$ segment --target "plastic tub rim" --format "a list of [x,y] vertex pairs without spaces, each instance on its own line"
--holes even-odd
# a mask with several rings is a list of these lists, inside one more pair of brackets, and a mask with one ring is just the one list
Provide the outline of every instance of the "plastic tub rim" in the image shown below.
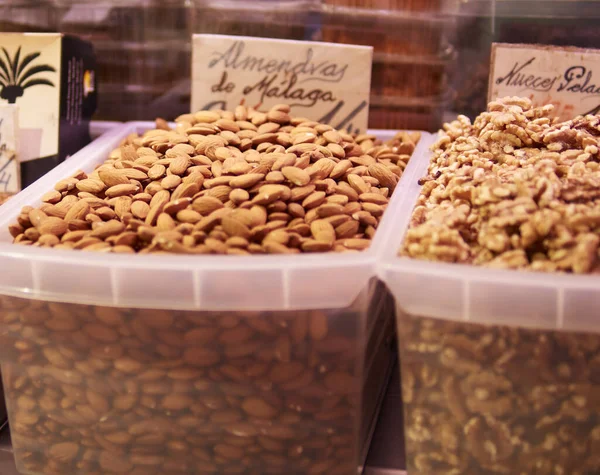
[[[391,225],[392,213],[385,214],[369,249],[356,253],[329,253],[282,256],[181,256],[121,255],[37,248],[13,245],[7,229],[25,205],[38,205],[42,195],[61,179],[69,176],[79,169],[90,171],[99,163],[130,133],[153,127],[153,122],[132,122],[110,130],[90,145],[68,159],[39,180],[14,197],[0,209],[0,267],[6,268],[6,274],[0,274],[0,294],[76,303],[85,303],[98,305],[167,308],[214,310],[225,307],[229,310],[265,309],[336,308],[349,306],[376,273],[376,257],[382,244],[383,228]],[[168,279],[165,275],[185,280],[187,292],[179,299],[171,297],[161,288],[156,289],[156,295],[150,295],[148,304],[140,291],[125,296],[119,286],[134,274],[146,279],[153,275]],[[246,296],[238,301],[210,297],[210,290],[215,278],[220,282],[234,281],[241,275],[245,275],[241,288],[221,289],[231,298],[238,294]],[[311,273],[319,274],[319,279],[305,284],[310,288],[316,288],[317,296],[296,287]],[[100,285],[98,289],[92,283],[78,282],[73,274],[80,270],[90,278],[98,278]],[[60,279],[70,273],[74,289],[62,288]],[[269,290],[266,296],[255,296],[265,286]],[[329,285],[334,289],[330,297],[322,287]],[[175,283],[166,281],[162,284],[175,290]],[[342,280],[339,288],[329,278]],[[426,142],[430,134],[422,132]],[[56,281],[49,276],[56,271]],[[322,285],[319,293],[319,281]]]
[[[398,256],[410,223],[410,219],[421,190],[418,180],[425,175],[432,155],[430,151],[419,155],[409,163],[399,196],[393,197],[402,200],[403,206],[396,214],[392,226],[386,227],[380,237],[384,242],[378,255],[377,270],[379,278],[385,282],[394,294],[398,308],[410,314],[453,321],[465,321],[490,325],[506,325],[515,327],[536,328],[571,331],[600,332],[600,318],[596,317],[595,305],[600,302],[600,275],[580,275],[517,270],[495,269],[467,264],[434,262]],[[416,293],[424,287],[430,289],[429,299],[411,293],[411,287]],[[438,285],[445,287],[445,299],[437,299]],[[509,299],[514,293],[519,295],[514,302]],[[455,305],[448,308],[449,301]]]

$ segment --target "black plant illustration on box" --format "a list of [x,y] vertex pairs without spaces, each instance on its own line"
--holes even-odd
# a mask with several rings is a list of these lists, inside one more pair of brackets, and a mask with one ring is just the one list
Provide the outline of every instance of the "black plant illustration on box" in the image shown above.
[[14,104],[19,97],[23,96],[25,90],[33,86],[44,85],[54,87],[56,86],[49,80],[44,78],[35,78],[33,77],[45,72],[56,72],[56,69],[50,65],[44,64],[27,67],[42,54],[39,52],[35,52],[28,55],[21,60],[21,48],[20,46],[12,59],[7,51],[3,46],[2,48],[6,61],[0,55],[0,83],[2,90],[0,93],[0,97],[8,101],[9,103]]

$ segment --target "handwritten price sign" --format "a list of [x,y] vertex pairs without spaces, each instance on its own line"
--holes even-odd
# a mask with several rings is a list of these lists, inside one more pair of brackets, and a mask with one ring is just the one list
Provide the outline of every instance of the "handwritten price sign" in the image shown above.
[[17,106],[11,105],[0,105],[0,194],[13,194],[19,192],[21,188],[20,179],[20,167],[17,155],[18,117],[18,110]]
[[600,50],[532,45],[498,43],[492,46],[491,69],[488,96],[489,100],[507,96],[520,96],[529,97],[535,105],[555,104],[555,114],[562,120],[568,120],[578,115],[593,114],[600,114]]
[[215,109],[232,109],[243,101],[247,105],[253,106],[259,104],[264,110],[278,103],[290,104],[293,114],[329,124],[336,128],[358,133],[367,129],[372,57],[373,53],[372,47],[218,35],[194,35],[193,44],[192,88],[192,110]]

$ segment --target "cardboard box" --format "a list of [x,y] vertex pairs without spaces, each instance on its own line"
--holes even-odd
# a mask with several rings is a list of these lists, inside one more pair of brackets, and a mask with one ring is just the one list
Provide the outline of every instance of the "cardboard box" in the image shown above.
[[[54,33],[0,33],[0,106],[14,104],[18,109],[18,144],[17,159],[19,163],[20,178],[19,187],[24,188],[36,180],[72,154],[90,142],[89,122],[96,108],[96,89],[95,80],[96,60],[92,45],[75,37]],[[7,192],[0,185],[0,193]]]

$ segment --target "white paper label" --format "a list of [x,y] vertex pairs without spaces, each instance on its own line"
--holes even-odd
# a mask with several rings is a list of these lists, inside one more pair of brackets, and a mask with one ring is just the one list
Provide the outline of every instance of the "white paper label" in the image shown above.
[[529,97],[536,106],[551,104],[555,106],[556,116],[563,120],[568,120],[578,115],[593,114],[600,114],[600,50],[535,45],[507,44],[498,43],[492,46],[491,67],[488,99],[492,100],[507,96]]
[[19,192],[21,188],[20,181],[20,167],[17,154],[18,146],[18,107],[13,105],[0,105],[0,194],[13,194]]
[[292,107],[292,114],[329,124],[336,128],[353,132],[365,131],[368,123],[368,111],[373,51],[371,47],[312,42],[201,34],[193,37],[192,96],[192,111],[207,109],[233,109],[242,102],[248,106],[259,106],[263,111],[276,104],[287,103]]

